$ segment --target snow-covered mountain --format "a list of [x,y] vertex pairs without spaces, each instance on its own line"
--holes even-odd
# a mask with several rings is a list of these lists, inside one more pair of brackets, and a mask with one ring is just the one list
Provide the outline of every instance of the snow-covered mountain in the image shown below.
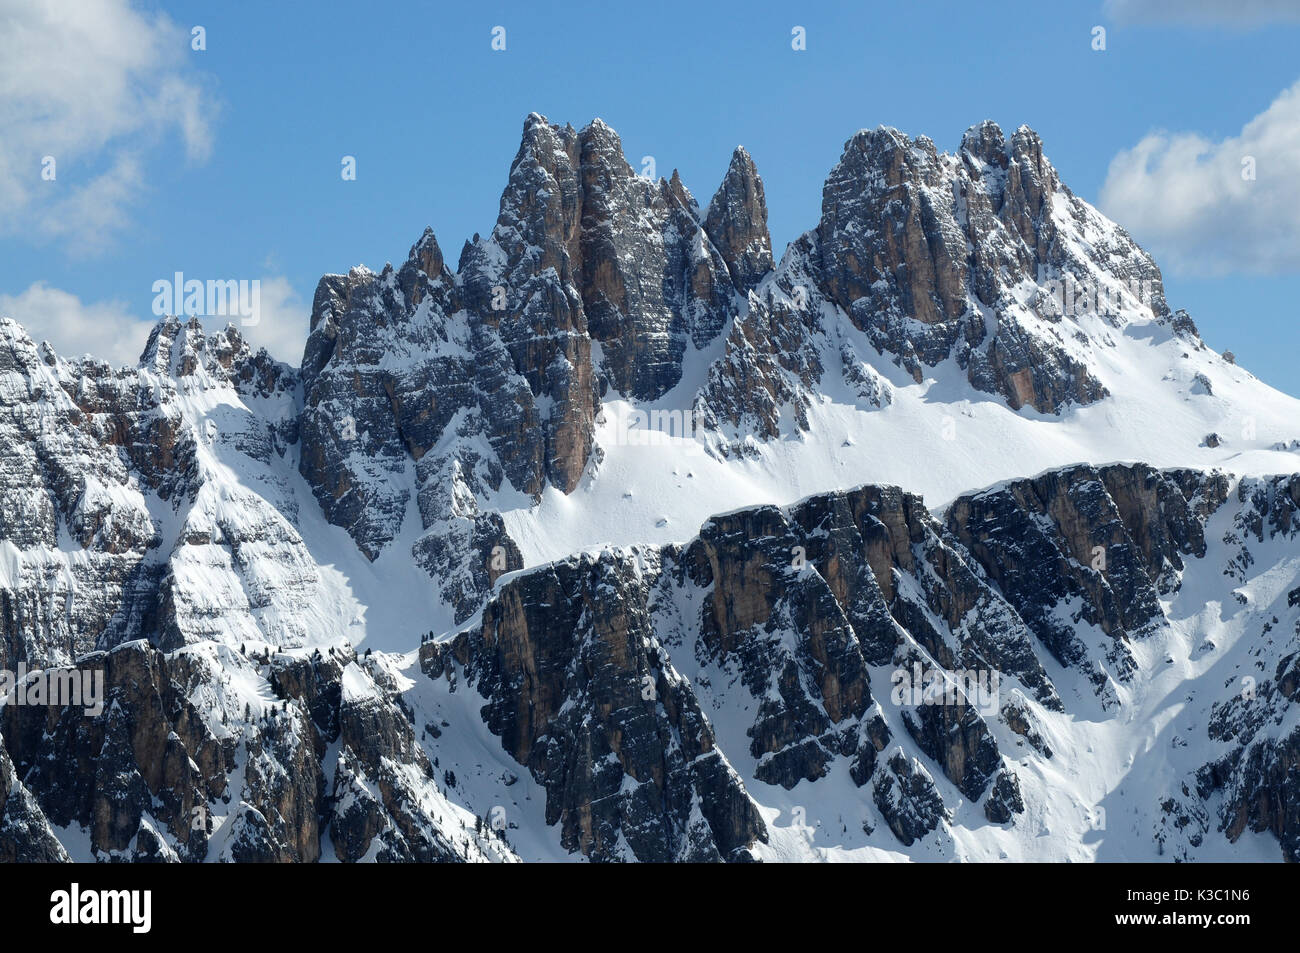
[[0,712],[0,859],[358,860],[1300,859],[1300,405],[1205,346],[1188,314],[1169,310],[1157,265],[1124,232],[1061,184],[1032,130],[973,126],[955,156],[888,128],[855,134],[826,182],[820,221],[773,261],[761,178],[742,148],[706,207],[679,181],[636,176],[613,130],[598,120],[578,132],[529,115],[492,232],[466,243],[454,273],[428,229],[400,265],[321,278],[300,369],[252,351],[234,327],[208,334],[197,320],[161,320],[135,369],[60,357],[5,318],[0,326],[0,669],[70,666],[106,673],[104,714],[8,702]]

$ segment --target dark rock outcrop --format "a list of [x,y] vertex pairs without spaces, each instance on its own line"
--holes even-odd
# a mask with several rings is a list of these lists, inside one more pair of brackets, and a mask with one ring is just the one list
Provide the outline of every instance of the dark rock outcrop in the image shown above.
[[[1127,681],[1136,669],[1128,643],[1163,618],[1158,600],[1175,586],[1185,558],[1205,555],[1203,520],[1223,503],[1228,483],[1222,475],[1118,465],[1099,468],[1083,465],[1050,472],[1032,479],[1014,481],[954,501],[947,511],[946,527],[1060,663],[1088,670],[1099,693],[1109,694],[1108,680]],[[1079,631],[1078,622],[1095,627],[1110,643],[1089,642]],[[1069,607],[1069,620],[1058,610]]]
[[647,604],[648,590],[633,557],[608,554],[578,557],[526,574],[503,585],[484,610],[480,626],[461,633],[451,643],[426,643],[421,650],[421,668],[432,677],[461,678],[488,700],[482,718],[510,755],[530,770],[547,792],[546,821],[560,826],[562,845],[598,860],[743,860],[756,840],[766,840],[766,828],[742,782],[720,750],[690,686],[673,667],[655,637]]
[[985,815],[992,823],[1003,824],[1011,822],[1016,814],[1024,813],[1025,808],[1018,780],[1014,774],[1004,770],[999,774],[994,782],[984,806]]
[[908,758],[901,749],[896,749],[890,755],[881,771],[877,773],[873,786],[873,800],[892,832],[904,846],[910,846],[936,829],[947,817],[943,802],[928,771],[918,760]]
[[[331,843],[339,860],[429,861],[479,859],[486,852],[507,856],[509,850],[487,838],[467,847],[465,830],[441,828],[420,806],[438,800],[432,769],[392,688],[382,688],[383,673],[351,652],[265,654],[258,659],[215,647],[163,653],[141,641],[79,659],[76,671],[103,672],[105,693],[102,717],[75,707],[8,705],[3,710],[3,750],[0,755],[0,847],[17,859],[66,859],[49,826],[85,830],[91,858],[163,861],[308,862],[319,860],[323,843]],[[265,681],[276,700],[248,699],[232,686],[250,679]],[[371,687],[363,694],[354,690],[358,681]]]

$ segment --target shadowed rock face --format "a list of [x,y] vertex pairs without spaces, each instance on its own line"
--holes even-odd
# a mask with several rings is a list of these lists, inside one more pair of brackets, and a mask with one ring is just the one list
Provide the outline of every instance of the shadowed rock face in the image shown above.
[[747,860],[749,846],[767,835],[760,814],[720,750],[688,684],[674,669],[654,635],[645,581],[634,561],[604,556],[575,558],[526,575],[505,585],[484,610],[481,627],[465,631],[450,643],[426,643],[421,652],[421,668],[432,677],[462,678],[488,700],[482,718],[510,755],[529,768],[547,791],[546,821],[560,826],[562,845],[598,860],[619,859],[625,842],[633,860]]
[[[1080,465],[958,499],[948,510],[947,528],[999,587],[1039,639],[1062,664],[1091,667],[1099,691],[1104,691],[1105,672],[1126,682],[1135,668],[1128,643],[1163,617],[1158,600],[1175,586],[1185,558],[1205,555],[1204,519],[1223,503],[1229,486],[1226,478],[1189,471],[1158,471],[1147,466],[1115,466],[1100,468]],[[1078,603],[1076,620],[1087,621],[1113,640],[1099,659],[1092,656],[1071,625],[1052,610],[1063,603]]]
[[[479,501],[503,489],[539,496],[547,484],[572,493],[589,464],[601,395],[612,389],[638,399],[657,399],[679,382],[687,348],[703,348],[719,335],[742,301],[732,271],[751,284],[772,267],[761,183],[750,160],[740,152],[709,211],[730,259],[715,244],[696,202],[677,176],[657,182],[634,173],[613,130],[598,120],[577,133],[534,114],[527,119],[492,234],[465,244],[456,275],[448,270],[431,231],[426,231],[401,267],[325,276],[318,287],[304,359],[301,469],[329,521],[345,527],[371,560],[398,536],[409,500],[418,500],[424,535],[414,548],[416,560],[438,578],[461,619],[469,616],[500,571],[518,568],[518,549]],[[481,558],[499,546],[505,562]]]
[[[849,757],[851,777],[860,785],[870,779],[876,756],[892,734],[870,692],[871,666],[903,668],[936,662],[947,669],[997,669],[1017,678],[1050,707],[1061,703],[1032,651],[1029,633],[1008,605],[969,569],[918,499],[891,487],[863,487],[855,491],[813,497],[785,511],[767,507],[714,518],[679,558],[687,580],[704,591],[696,660],[736,670],[757,706],[748,732],[756,779],[786,787],[824,776],[837,757]],[[967,796],[977,801],[1001,759],[998,750],[975,708],[965,705],[917,707],[901,713],[896,722]]]
[[935,790],[933,779],[923,765],[916,759],[908,759],[900,749],[896,749],[888,759],[873,789],[874,803],[895,836],[905,846],[909,846],[936,829],[947,817],[943,802]]
[[[802,779],[824,777],[831,761],[840,756],[853,757],[857,768],[866,773],[875,753],[860,729],[872,706],[869,676],[857,635],[833,589],[809,565],[806,534],[775,507],[765,507],[717,518],[706,525],[699,539],[680,555],[684,579],[705,591],[698,641],[698,658],[737,669],[745,688],[757,704],[748,732],[756,779],[790,788]],[[874,580],[863,577],[858,564],[841,586],[854,597],[853,606],[862,606],[869,598],[861,598],[857,587],[874,588]],[[788,631],[794,635],[793,645],[784,637]]]
[[490,326],[503,343],[515,372],[526,381],[528,399],[534,406],[542,440],[530,486],[519,488],[536,493],[547,478],[566,492],[573,489],[590,452],[597,397],[591,364],[591,342],[580,295],[582,194],[580,177],[581,147],[572,128],[554,129],[539,117],[530,117],[502,199],[498,224],[488,241],[464,249],[459,270],[471,314]]
[[840,351],[843,378],[872,406],[889,402],[889,386],[875,379],[827,318],[828,310],[841,312],[880,351],[920,382],[930,369],[953,357],[973,388],[1000,396],[1009,406],[1057,414],[1071,404],[1090,404],[1108,395],[1091,369],[1092,356],[1106,346],[1105,331],[1079,322],[1090,314],[1115,322],[1109,300],[1097,305],[1096,290],[1128,289],[1112,296],[1117,308],[1147,313],[1199,347],[1199,339],[1189,318],[1169,313],[1157,265],[1123,231],[1069,192],[1045,157],[1037,134],[1023,126],[1007,140],[997,125],[987,121],[967,131],[957,155],[939,154],[930,138],[910,138],[893,129],[864,130],[850,139],[824,186],[820,223],[795,241],[735,325],[695,407],[704,426],[775,436],[783,403],[793,405],[795,427],[807,429],[802,407],[830,367],[818,355]]
[[[424,810],[441,802],[429,762],[382,672],[350,651],[252,658],[227,651],[162,653],[140,641],[81,659],[77,670],[104,672],[105,715],[90,718],[81,709],[8,705],[3,712],[4,753],[0,757],[0,851],[16,859],[67,859],[47,825],[85,828],[93,855],[99,859],[267,862],[313,862],[328,843],[339,860],[430,861],[480,859],[484,853],[510,854],[490,837],[467,845],[464,827],[443,823]],[[255,713],[242,708],[226,690],[232,675],[267,678],[279,699]],[[354,697],[341,686],[348,667],[354,691],[358,678],[373,689],[367,697]]]
[[68,861],[68,855],[49,827],[49,822],[37,800],[19,779],[7,751],[0,747],[0,862],[11,863],[17,862],[54,863]]

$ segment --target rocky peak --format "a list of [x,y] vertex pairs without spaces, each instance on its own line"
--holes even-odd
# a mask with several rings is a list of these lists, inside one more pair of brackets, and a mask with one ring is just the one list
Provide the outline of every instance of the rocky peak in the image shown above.
[[698,205],[693,196],[685,186],[680,177],[678,170],[675,167],[667,183],[667,190],[675,201],[697,218],[699,217]]
[[[957,155],[940,154],[927,136],[911,138],[888,126],[859,132],[848,141],[824,188],[819,226],[793,243],[773,275],[778,294],[765,294],[762,309],[768,313],[795,305],[809,331],[803,344],[783,348],[774,371],[767,347],[736,344],[715,367],[715,375],[767,380],[764,390],[798,392],[808,384],[773,378],[805,373],[813,355],[840,346],[841,332],[820,320],[822,305],[832,307],[919,383],[930,369],[952,358],[975,389],[1001,395],[1009,406],[1059,414],[1069,405],[1093,403],[1109,393],[1093,371],[1106,347],[1107,330],[1135,318],[1170,322],[1158,268],[1125,232],[1067,190],[1046,158],[1038,135],[1023,125],[1008,140],[996,123],[986,121],[967,129]],[[860,358],[845,352],[846,381],[859,390]],[[753,312],[741,318],[757,328],[770,320]],[[1059,286],[1069,288],[1069,303],[1059,306]],[[725,406],[711,409],[719,419],[731,416]]]
[[502,195],[498,220],[492,236],[494,242],[506,252],[505,272],[514,272],[526,259],[531,271],[538,273],[554,267],[561,282],[570,282],[578,260],[577,230],[580,218],[580,197],[578,173],[581,145],[572,125],[553,125],[534,112],[526,120],[520,147],[510,169],[507,185]]
[[725,178],[710,203],[704,221],[705,230],[722,255],[737,291],[745,293],[754,288],[773,267],[771,242],[767,227],[767,211],[763,184],[751,157],[741,145],[733,153]]
[[408,257],[408,261],[416,263],[427,278],[435,280],[444,278],[447,274],[443,254],[441,250],[431,227],[426,227],[420,238],[411,248]]
[[199,365],[199,356],[205,348],[206,336],[200,320],[195,316],[184,322],[177,316],[167,316],[159,321],[151,332],[141,357],[140,365],[164,377],[182,377],[193,373]]
[[[676,174],[667,182],[641,176],[629,165],[616,132],[598,118],[578,132],[529,115],[492,234],[466,245],[457,278],[472,318],[495,328],[517,374],[525,380],[539,409],[544,479],[566,493],[574,490],[591,456],[600,395],[610,388],[636,399],[656,399],[678,383],[687,347],[702,348],[718,336],[739,300],[728,264],[708,233],[697,203]],[[753,193],[749,211],[734,209],[727,213],[736,259],[754,281],[765,267],[762,249],[766,232],[745,217],[763,218],[760,186],[751,164],[736,170],[736,182],[725,195]],[[600,343],[601,361],[592,362],[592,342]]]
[[[1019,187],[1028,201],[1030,214],[1039,215],[1043,206],[1060,187],[1060,181],[1054,168],[1044,156],[1041,139],[1036,132],[1026,125],[1022,125],[1013,134],[1011,144],[1012,175],[1019,177]],[[1011,183],[1014,188],[1016,184],[1014,176]]]
[[[953,197],[941,188],[945,171],[931,141],[923,137],[914,141],[890,127],[861,131],[847,142],[842,156],[828,178],[823,191],[822,217],[817,229],[826,290],[834,303],[867,321],[870,312],[892,309],[928,325],[956,320],[966,312],[965,238],[948,211]],[[890,288],[882,295],[879,282]]]
[[1006,170],[1008,163],[1008,157],[1005,138],[999,125],[991,120],[986,120],[970,127],[963,136],[960,148],[962,155],[971,157],[976,163]]

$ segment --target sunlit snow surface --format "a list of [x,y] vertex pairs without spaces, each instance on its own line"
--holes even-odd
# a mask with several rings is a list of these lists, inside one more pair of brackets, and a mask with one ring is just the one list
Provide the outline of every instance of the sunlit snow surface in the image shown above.
[[[962,493],[1071,463],[1145,462],[1157,466],[1219,467],[1238,475],[1288,473],[1300,469],[1300,453],[1268,449],[1300,437],[1300,401],[1280,393],[1208,350],[1196,351],[1154,321],[1128,325],[1121,333],[1095,319],[1114,340],[1093,369],[1113,395],[1093,405],[1069,408],[1059,418],[1026,408],[1013,412],[998,396],[975,393],[953,361],[939,366],[919,385],[882,357],[872,365],[895,389],[891,406],[862,408],[830,372],[810,415],[811,431],[752,445],[755,454],[726,460],[706,452],[703,440],[665,437],[648,446],[629,445],[617,421],[628,416],[627,404],[609,401],[596,439],[605,457],[591,466],[573,495],[548,488],[540,506],[502,510],[509,530],[530,565],[606,544],[659,543],[690,539],[709,515],[759,503],[787,503],[818,492],[870,483],[895,484],[922,495],[934,511]],[[705,355],[695,355],[681,384],[649,409],[688,407]],[[1196,393],[1198,373],[1212,382],[1213,395]],[[1212,431],[1224,440],[1217,449],[1201,445]],[[876,354],[865,341],[858,341],[858,355]]]

